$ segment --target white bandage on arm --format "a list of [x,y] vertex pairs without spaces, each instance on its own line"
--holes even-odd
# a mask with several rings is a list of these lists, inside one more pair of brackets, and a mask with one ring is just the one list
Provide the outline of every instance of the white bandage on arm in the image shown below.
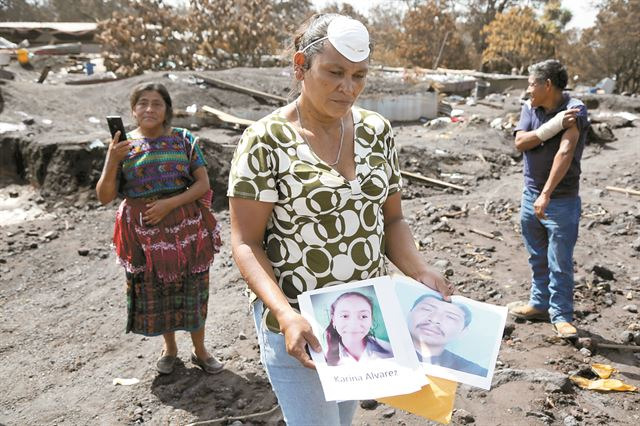
[[551,119],[535,130],[535,134],[540,140],[545,141],[551,138],[563,130],[563,119],[566,111],[560,111]]

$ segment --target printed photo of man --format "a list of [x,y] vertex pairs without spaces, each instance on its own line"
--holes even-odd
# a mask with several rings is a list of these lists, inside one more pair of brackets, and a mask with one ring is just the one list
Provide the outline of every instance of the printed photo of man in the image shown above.
[[437,294],[424,294],[416,299],[408,315],[407,323],[419,361],[475,375],[486,377],[488,373],[487,369],[446,349],[449,343],[461,337],[467,329],[472,320],[472,313],[468,307],[459,303],[445,301]]

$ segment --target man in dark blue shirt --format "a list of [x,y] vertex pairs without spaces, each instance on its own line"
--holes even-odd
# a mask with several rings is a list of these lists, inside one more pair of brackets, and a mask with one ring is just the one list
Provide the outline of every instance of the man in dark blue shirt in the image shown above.
[[577,331],[573,324],[573,251],[577,239],[581,205],[579,194],[580,163],[589,124],[586,107],[581,101],[573,98],[563,91],[568,81],[568,75],[564,66],[556,60],[547,60],[530,66],[528,92],[530,100],[523,106],[519,123],[515,130],[515,146],[524,156],[524,187],[521,205],[521,222],[523,239],[529,254],[529,261],[532,271],[532,285],[528,304],[512,307],[510,311],[513,316],[526,319],[550,319],[557,334],[564,339],[577,337]]

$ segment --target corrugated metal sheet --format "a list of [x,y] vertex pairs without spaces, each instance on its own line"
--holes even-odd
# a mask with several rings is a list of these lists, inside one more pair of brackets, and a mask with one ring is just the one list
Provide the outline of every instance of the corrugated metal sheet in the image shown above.
[[0,35],[15,42],[19,42],[26,38],[32,44],[40,44],[58,42],[92,42],[97,28],[97,23],[54,22],[0,22]]
[[65,22],[64,22],[0,22],[0,29],[23,29],[28,30],[33,29],[44,30],[46,29],[65,32],[74,32],[95,31],[97,27],[96,23]]
[[438,117],[438,99],[437,92],[430,91],[422,93],[396,95],[390,94],[386,94],[363,97],[359,98],[357,104],[363,108],[375,111],[379,113],[391,121],[416,121],[422,117],[432,119]]

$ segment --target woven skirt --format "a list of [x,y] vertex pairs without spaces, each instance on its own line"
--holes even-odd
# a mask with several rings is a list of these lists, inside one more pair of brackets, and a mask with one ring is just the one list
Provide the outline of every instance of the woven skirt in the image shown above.
[[157,225],[147,226],[142,219],[146,209],[144,200],[125,199],[118,210],[113,239],[118,260],[125,268],[127,285],[127,311],[128,315],[126,331],[151,336],[158,335],[178,330],[195,331],[204,326],[207,314],[209,287],[209,268],[221,244],[219,227],[211,211],[197,202],[189,203],[174,210]]

